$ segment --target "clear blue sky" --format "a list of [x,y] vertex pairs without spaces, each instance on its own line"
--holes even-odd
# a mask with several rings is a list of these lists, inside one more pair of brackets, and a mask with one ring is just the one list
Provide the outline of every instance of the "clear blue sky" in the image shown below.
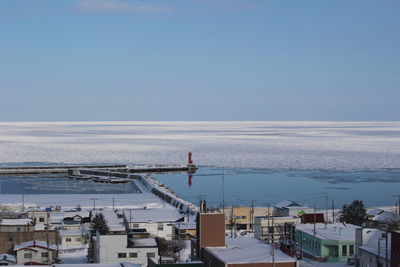
[[108,120],[400,120],[400,1],[396,0],[211,0],[0,0],[0,121],[67,121]]

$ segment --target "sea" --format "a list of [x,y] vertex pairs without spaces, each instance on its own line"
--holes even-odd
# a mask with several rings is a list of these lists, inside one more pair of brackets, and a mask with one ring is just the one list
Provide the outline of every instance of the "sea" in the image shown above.
[[[363,200],[367,206],[382,206],[395,205],[400,189],[400,122],[18,122],[0,122],[0,165],[33,165],[118,163],[131,165],[154,164],[186,164],[188,151],[192,151],[194,162],[200,167],[190,180],[187,173],[159,174],[153,175],[172,188],[183,198],[195,204],[201,199],[205,199],[209,206],[232,205],[248,205],[263,206],[287,199],[319,208],[332,207],[338,208],[356,199]],[[0,194],[39,194],[54,193],[67,194],[72,192],[85,194],[98,193],[132,193],[137,189],[124,185],[98,185],[90,181],[76,181],[60,175],[22,177],[0,176]]]

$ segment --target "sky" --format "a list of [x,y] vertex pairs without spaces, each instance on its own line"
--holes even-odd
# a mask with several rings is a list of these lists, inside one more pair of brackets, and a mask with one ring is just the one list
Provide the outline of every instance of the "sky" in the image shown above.
[[400,121],[400,1],[396,0],[182,0],[0,0],[0,121],[123,121],[168,120],[272,120]]

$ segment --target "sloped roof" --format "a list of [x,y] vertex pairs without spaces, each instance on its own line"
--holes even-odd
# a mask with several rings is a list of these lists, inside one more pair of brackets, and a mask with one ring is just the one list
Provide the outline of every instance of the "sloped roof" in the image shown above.
[[[30,248],[39,247],[47,249],[47,242],[43,241],[40,241],[32,240],[30,241],[25,242],[15,245],[14,247],[14,251],[20,250],[21,249]],[[57,246],[53,244],[49,244],[49,249],[52,250],[56,250],[57,248]]]
[[27,219],[3,219],[0,224],[1,225],[28,225],[32,224],[32,219],[31,219],[25,218]]
[[8,254],[0,254],[0,261],[6,261],[16,263],[16,259],[15,256]]
[[276,204],[275,205],[276,208],[284,208],[292,206],[302,206],[297,203],[293,201],[289,200],[284,200]]
[[[363,229],[363,245],[359,248],[370,253],[376,255],[380,254],[380,257],[385,258],[386,252],[386,243],[385,232],[381,231],[377,229]],[[391,243],[391,233],[388,233],[387,242],[388,240],[388,260],[390,260],[391,252],[390,253]],[[379,249],[378,246],[378,242],[379,244]]]

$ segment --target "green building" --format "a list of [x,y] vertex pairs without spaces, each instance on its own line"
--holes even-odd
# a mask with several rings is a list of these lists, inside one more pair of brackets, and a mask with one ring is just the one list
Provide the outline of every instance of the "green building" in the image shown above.
[[314,232],[314,224],[304,224],[296,226],[296,245],[299,254],[305,257],[314,258],[318,261],[323,262],[346,262],[348,258],[352,258],[355,252],[355,239],[357,226],[349,224],[335,223],[325,224],[319,223],[315,225],[315,235]]

